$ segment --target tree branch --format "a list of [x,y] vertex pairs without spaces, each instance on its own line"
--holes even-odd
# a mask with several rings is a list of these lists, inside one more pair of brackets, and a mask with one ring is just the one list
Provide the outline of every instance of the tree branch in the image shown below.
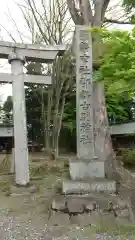
[[120,24],[126,24],[135,25],[135,23],[134,23],[127,21],[120,21],[116,19],[111,19],[105,18],[103,22],[105,23],[109,23]]
[[94,13],[95,11],[93,21],[93,26],[99,26],[99,28],[102,24],[101,19],[102,8],[104,3],[103,4],[103,0],[95,0],[94,3]]
[[83,23],[83,18],[82,20],[81,16],[79,16],[77,9],[76,9],[74,0],[67,0],[67,4],[72,18],[75,24],[79,24],[82,25]]
[[92,23],[92,19],[93,17],[92,12],[91,5],[89,1],[90,0],[84,0],[86,1],[79,0],[79,5],[81,13],[82,19],[83,17],[84,24],[85,24],[89,25],[87,24]]
[[[32,5],[31,0],[28,0],[29,7],[30,7],[34,18],[38,28],[45,42],[49,41],[48,40],[45,35],[43,31],[41,26],[40,25],[36,16],[35,11]],[[32,2],[33,2],[33,1],[32,0]]]
[[4,26],[0,24],[0,28],[1,26],[7,33],[11,38],[13,42],[16,42],[15,38],[13,37],[12,33],[9,32]]
[[107,9],[110,2],[110,0],[104,0],[104,1],[101,12],[101,18],[102,22],[104,19],[105,13]]

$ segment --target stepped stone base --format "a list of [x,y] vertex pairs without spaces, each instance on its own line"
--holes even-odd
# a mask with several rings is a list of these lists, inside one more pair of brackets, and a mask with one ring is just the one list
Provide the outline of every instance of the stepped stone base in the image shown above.
[[[49,221],[50,219],[51,224],[63,225],[63,223],[67,225],[71,226],[71,224],[74,224],[81,227],[87,227],[91,228],[91,226],[98,229],[100,225],[100,221],[101,222],[103,223],[105,220],[105,226],[109,228],[108,224],[109,225],[110,225],[112,230],[112,225],[114,228],[114,229],[118,226],[117,220],[113,214],[114,213],[109,213],[104,216],[104,214],[100,213],[96,211],[95,211],[90,214],[85,213],[81,214],[74,215],[70,219],[68,214],[65,214],[61,212],[58,212],[52,211],[51,215]],[[71,238],[68,239],[72,239],[72,236]],[[92,238],[95,239],[97,238]]]
[[[107,194],[103,193],[92,193],[90,194],[78,195],[74,195],[58,196],[53,199],[52,204],[52,209],[60,211],[63,211],[66,207],[66,203],[68,203],[68,207],[71,203],[77,203],[75,208],[77,207],[77,204],[82,205],[84,206],[86,210],[92,210],[99,209],[106,210],[111,208],[109,207],[113,207],[113,209],[118,210],[123,210],[126,208],[128,208],[128,201],[121,198],[116,195]],[[73,209],[74,212],[76,210],[74,209]]]
[[100,161],[96,159],[92,159],[94,160],[70,160],[69,163],[69,168],[70,176],[72,180],[85,180],[89,178],[93,178],[95,177],[100,178],[104,178],[105,176],[105,172],[104,161]]
[[117,182],[104,179],[91,179],[93,180],[85,181],[77,181],[67,180],[63,181],[63,193],[68,194],[81,194],[95,192],[102,192],[115,193],[116,191],[116,183]]
[[72,195],[60,196],[53,199],[51,209],[56,212],[61,212],[66,213],[70,216],[80,218],[78,219],[83,219],[84,216],[85,220],[87,219],[87,223],[93,223],[93,217],[97,215],[97,219],[101,214],[105,217],[107,217],[111,215],[115,220],[124,219],[131,221],[131,219],[128,200],[123,199],[115,195],[100,193],[92,193],[94,194],[78,195]]

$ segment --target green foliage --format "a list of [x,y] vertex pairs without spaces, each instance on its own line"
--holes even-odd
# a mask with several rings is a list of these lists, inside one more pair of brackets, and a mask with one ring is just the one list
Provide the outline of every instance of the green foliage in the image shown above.
[[3,110],[6,112],[8,112],[8,113],[12,111],[13,107],[12,96],[8,96],[6,101],[5,102],[3,106]]
[[131,108],[134,108],[135,103],[133,99],[135,88],[135,78],[134,80],[135,72],[135,29],[130,34],[126,31],[122,31],[116,30],[112,31],[108,31],[104,29],[100,31],[100,37],[102,44],[102,57],[100,60],[100,66],[98,70],[94,72],[94,79],[97,81],[104,81],[106,98],[107,107],[109,119],[112,122],[120,122],[127,121],[132,119],[132,112]]
[[63,116],[63,120],[62,127],[69,130],[71,133],[75,130],[76,126],[76,93],[73,89],[73,91],[70,95],[66,100],[65,108]]
[[123,5],[126,9],[128,12],[134,9],[135,7],[135,0],[123,0]]
[[135,149],[123,148],[118,148],[117,151],[117,158],[123,162],[125,166],[126,165],[132,166],[135,165]]
[[57,174],[59,175],[61,171],[61,170],[60,166],[56,166],[58,165],[52,163],[52,165],[49,165],[47,162],[40,165],[34,166],[33,165],[31,162],[30,166],[30,173],[32,177],[41,176],[45,176],[47,174]]
[[3,122],[6,123],[12,123],[12,115],[13,107],[12,96],[8,96],[5,102],[4,103],[3,108],[2,109],[4,114],[3,118]]
[[[47,91],[48,87],[46,86],[34,84],[28,84],[25,90],[26,107],[27,117],[28,136],[30,140],[41,143],[43,143],[43,131],[42,112],[42,101],[44,101],[44,104],[46,107],[47,103]],[[27,71],[27,74],[39,75],[42,74],[44,69],[42,64],[40,63],[39,63],[29,62],[26,67]],[[42,94],[43,92],[43,96],[42,98]]]
[[122,6],[124,7],[128,15],[129,22],[130,21],[133,25],[135,22],[135,13],[134,15],[135,7],[135,0],[123,0]]
[[27,120],[28,131],[29,139],[34,140],[32,141],[37,141],[42,142],[43,138],[42,129],[41,114],[42,110],[41,112],[42,104],[41,106],[42,101],[41,92],[41,88],[40,86],[32,85],[30,86],[28,86],[25,91],[26,104]]

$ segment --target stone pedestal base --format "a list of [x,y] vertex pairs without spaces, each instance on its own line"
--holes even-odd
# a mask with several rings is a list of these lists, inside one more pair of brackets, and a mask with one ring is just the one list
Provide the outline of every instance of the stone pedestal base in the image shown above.
[[102,192],[115,193],[116,191],[116,183],[115,181],[111,181],[106,179],[94,179],[90,181],[77,181],[67,180],[63,181],[63,193],[68,194],[84,194],[94,192]]
[[95,223],[94,219],[96,216],[96,222],[99,222],[97,221],[101,216],[103,221],[103,217],[106,225],[109,219],[107,218],[112,216],[114,221],[118,219],[124,219],[129,222],[133,222],[134,221],[130,219],[129,204],[129,200],[128,199],[124,199],[116,195],[114,195],[107,193],[91,193],[93,194],[79,195],[74,195],[58,196],[53,199],[51,206],[51,210],[54,212],[60,213],[61,212],[66,214],[70,217],[75,217],[82,222],[80,223],[83,224],[84,222],[93,224],[94,223]]
[[14,196],[27,195],[31,194],[36,192],[36,187],[34,185],[30,184],[26,186],[14,185],[13,184],[10,188],[10,195]]
[[96,159],[92,159],[94,160],[70,160],[69,162],[69,166],[70,176],[72,180],[86,180],[90,178],[105,178],[105,166],[104,161],[100,161]]

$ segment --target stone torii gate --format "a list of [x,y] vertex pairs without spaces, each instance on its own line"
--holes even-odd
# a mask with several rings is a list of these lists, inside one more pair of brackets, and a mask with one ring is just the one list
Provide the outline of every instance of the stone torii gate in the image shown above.
[[29,175],[28,150],[27,141],[27,127],[26,118],[25,101],[25,97],[24,82],[30,83],[45,84],[51,84],[51,76],[31,75],[27,75],[23,73],[23,66],[25,61],[29,61],[45,63],[52,63],[56,56],[63,53],[65,49],[65,46],[58,45],[56,46],[33,45],[29,44],[22,44],[6,42],[0,41],[0,58],[8,59],[9,64],[11,64],[11,74],[3,73],[0,74],[0,82],[7,82],[12,81],[13,99],[13,111],[14,133],[15,151],[14,155],[15,159],[15,166],[16,184],[21,186],[25,186],[30,182]]

